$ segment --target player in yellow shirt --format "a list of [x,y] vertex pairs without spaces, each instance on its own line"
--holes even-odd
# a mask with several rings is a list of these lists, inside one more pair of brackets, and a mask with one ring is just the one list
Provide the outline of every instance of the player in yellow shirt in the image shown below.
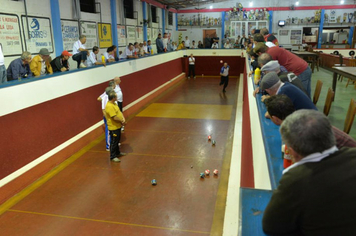
[[125,123],[125,119],[118,106],[116,103],[117,99],[117,96],[115,92],[113,92],[109,94],[109,101],[106,106],[105,109],[105,114],[109,131],[110,137],[110,157],[111,161],[116,162],[120,162],[119,156],[123,156],[127,154],[126,153],[120,152],[120,148],[118,144],[119,144],[121,136],[121,128],[124,123]]

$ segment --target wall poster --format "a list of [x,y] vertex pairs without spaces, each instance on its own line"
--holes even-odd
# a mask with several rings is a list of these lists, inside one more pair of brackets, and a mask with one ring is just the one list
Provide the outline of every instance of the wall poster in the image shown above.
[[19,19],[17,15],[7,14],[0,14],[0,43],[2,44],[3,52],[4,56],[10,56],[21,55],[23,51],[21,34],[20,29]]
[[61,20],[62,37],[63,41],[63,50],[72,51],[73,47],[73,45],[79,38],[79,28],[78,21],[68,20]]
[[53,53],[54,49],[53,48],[53,43],[51,27],[51,23],[49,18],[39,17],[28,16],[29,31],[27,31],[26,18],[23,14],[21,18],[22,20],[22,24],[25,40],[25,45],[26,51],[33,53],[31,54],[35,54],[39,52],[41,48],[46,48],[50,51],[49,52]]
[[122,46],[126,46],[126,30],[124,25],[117,25],[117,29],[118,37],[119,42],[118,43],[120,47]]
[[[93,22],[81,21],[80,24],[81,29],[81,33],[86,36],[86,41],[85,46],[87,49],[91,49],[95,46],[98,46],[98,41],[97,26],[95,22]],[[110,34],[111,36],[111,33]]]
[[99,47],[102,48],[107,48],[113,45],[112,40],[111,24],[107,23],[98,23],[98,29],[99,43]]
[[134,43],[136,40],[136,27],[134,26],[127,26],[127,39],[128,43]]

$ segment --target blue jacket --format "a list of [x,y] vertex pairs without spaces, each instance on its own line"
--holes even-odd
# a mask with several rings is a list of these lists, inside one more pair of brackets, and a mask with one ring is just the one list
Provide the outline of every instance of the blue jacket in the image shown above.
[[[220,71],[220,73],[223,73],[225,68],[224,66],[223,66]],[[229,70],[229,66],[227,66],[228,71]],[[228,74],[229,74],[229,73],[228,72]]]
[[7,70],[7,75],[8,81],[14,80],[18,80],[19,77],[24,78],[31,77],[32,75],[29,64],[24,65],[21,58],[19,58],[14,60],[10,63],[10,64]]
[[162,53],[164,49],[163,47],[163,43],[162,39],[158,38],[157,37],[156,42],[157,52],[160,53]]
[[313,103],[307,95],[300,89],[291,83],[285,82],[284,84],[279,90],[277,94],[284,94],[290,98],[291,99],[296,110],[303,109],[312,109],[317,110],[317,109]]

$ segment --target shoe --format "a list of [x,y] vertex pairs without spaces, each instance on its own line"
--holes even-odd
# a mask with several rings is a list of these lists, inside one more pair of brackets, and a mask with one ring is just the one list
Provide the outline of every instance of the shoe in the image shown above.
[[190,76],[188,76],[188,79],[190,79]]
[[121,146],[121,143],[119,143],[118,146]]
[[117,157],[126,156],[128,154],[121,152],[119,153],[121,154],[117,155]]
[[78,66],[81,68],[85,68],[88,67],[84,65],[84,63],[82,63]]
[[195,79],[196,79],[195,75],[194,78]]
[[111,161],[116,162],[120,162],[122,161],[118,158],[116,157],[112,159],[111,160]]
[[121,131],[124,132],[125,131],[125,127],[123,126],[122,125]]
[[106,151],[110,151],[110,148],[107,148]]

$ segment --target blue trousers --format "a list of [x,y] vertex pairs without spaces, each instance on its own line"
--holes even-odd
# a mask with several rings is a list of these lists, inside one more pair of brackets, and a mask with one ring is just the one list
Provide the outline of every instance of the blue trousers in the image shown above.
[[103,117],[104,122],[105,126],[105,135],[106,145],[106,149],[109,149],[110,147],[110,136],[108,128],[107,121],[105,117]]
[[5,65],[1,65],[0,68],[0,84],[8,82],[7,81],[7,73]]
[[309,66],[301,73],[301,74],[297,76],[301,81],[303,85],[307,92],[308,97],[310,98],[311,96],[311,80],[312,72]]

